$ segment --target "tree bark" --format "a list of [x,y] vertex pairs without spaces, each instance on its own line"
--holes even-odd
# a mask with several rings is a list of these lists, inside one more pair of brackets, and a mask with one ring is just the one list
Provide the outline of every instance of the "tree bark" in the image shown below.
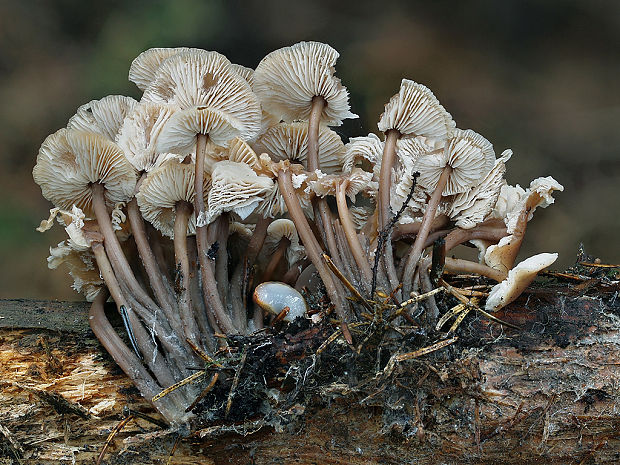
[[[620,292],[617,284],[602,286],[586,282],[578,285],[548,284],[530,290],[496,317],[520,326],[520,331],[502,327],[471,313],[457,330],[458,341],[438,351],[392,365],[391,373],[382,368],[374,378],[316,385],[304,397],[269,420],[257,416],[241,422],[205,425],[179,442],[171,463],[260,464],[283,463],[316,464],[546,463],[618,463],[620,459]],[[105,353],[87,326],[87,303],[4,300],[0,304],[0,457],[8,457],[8,463],[93,464],[111,431],[123,417],[124,407],[152,416],[157,416]],[[130,422],[112,441],[103,463],[165,464],[179,434],[139,419]]]

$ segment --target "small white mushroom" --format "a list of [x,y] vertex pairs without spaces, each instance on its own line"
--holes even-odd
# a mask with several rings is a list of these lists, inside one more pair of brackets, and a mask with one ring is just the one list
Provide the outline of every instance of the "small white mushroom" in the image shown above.
[[271,281],[265,282],[256,287],[253,296],[253,301],[264,310],[269,312],[274,315],[279,315],[284,309],[288,307],[288,313],[282,318],[286,321],[291,322],[300,317],[304,316],[308,310],[307,305],[302,295],[296,289],[284,283]]
[[527,287],[535,278],[538,272],[546,268],[555,262],[558,256],[558,253],[542,253],[533,256],[521,262],[515,267],[509,271],[506,279],[492,288],[485,305],[486,311],[496,311],[504,307],[515,300]]

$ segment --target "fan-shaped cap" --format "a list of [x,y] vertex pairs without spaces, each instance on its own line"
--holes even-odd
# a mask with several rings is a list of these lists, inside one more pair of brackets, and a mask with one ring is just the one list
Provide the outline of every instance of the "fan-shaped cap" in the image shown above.
[[125,118],[132,112],[137,104],[137,101],[130,97],[115,95],[111,95],[98,100],[93,100],[79,107],[75,115],[71,117],[66,128],[95,133],[105,137],[111,141],[115,141]]
[[220,53],[192,49],[177,53],[162,63],[159,68],[156,77],[145,91],[142,100],[163,104],[177,105],[183,109],[189,109],[197,107],[214,109],[226,114],[240,131],[243,139],[252,140],[257,136],[261,128],[261,106],[256,96],[252,91],[249,84],[231,68],[231,63]]
[[64,264],[67,266],[69,273],[75,281],[72,286],[75,291],[83,294],[87,301],[92,302],[104,284],[97,267],[95,258],[91,251],[78,251],[63,241],[55,247],[50,247],[50,255],[47,259],[49,269],[56,269]]
[[157,148],[157,140],[165,124],[177,109],[173,106],[157,104],[150,102],[140,102],[125,119],[117,138],[117,143],[124,152],[130,163],[139,171],[150,171],[165,159]]
[[506,150],[495,162],[495,166],[483,180],[480,184],[463,193],[456,195],[450,205],[450,210],[448,215],[452,220],[456,220],[456,226],[465,229],[470,229],[490,215],[499,197],[502,186],[507,185],[504,179],[505,169],[505,164],[512,155],[512,150]]
[[243,135],[243,130],[238,122],[225,113],[211,108],[203,107],[197,107],[175,112],[164,125],[157,140],[156,150],[161,153],[171,152],[186,155],[196,150],[196,134],[206,134],[213,144],[225,147],[230,139],[237,136]]
[[443,170],[448,164],[453,170],[443,191],[442,195],[446,196],[465,192],[488,174],[495,164],[495,155],[492,145],[481,135],[471,130],[462,130],[456,129],[453,138],[449,140],[443,153],[421,156],[416,160],[415,169],[420,172],[419,184],[431,191],[435,188]]
[[236,64],[231,64],[231,69],[235,72],[241,77],[252,87],[254,83],[254,71],[252,68],[246,67],[242,65]]
[[552,195],[554,191],[563,191],[564,187],[560,184],[552,177],[540,177],[533,180],[528,188],[516,204],[514,209],[507,212],[505,219],[506,226],[509,233],[515,232],[521,212],[528,210],[527,222],[531,220],[536,209],[539,208],[545,208],[554,203],[554,199]]
[[264,57],[255,70],[253,89],[259,97],[264,108],[278,118],[288,122],[309,119],[313,97],[318,96],[323,97],[327,103],[321,115],[322,123],[333,126],[340,126],[344,119],[357,118],[350,110],[347,90],[334,75],[334,67],[339,56],[338,52],[327,44],[316,42],[302,42],[276,50]]
[[558,253],[542,253],[531,257],[521,262],[515,267],[509,271],[506,279],[492,288],[485,305],[486,311],[495,311],[504,307],[515,300],[531,283],[535,278],[537,273],[554,263],[558,257]]
[[136,182],[136,173],[118,146],[105,138],[96,134],[66,129],[62,129],[47,137],[40,148],[33,174],[34,181],[40,185],[44,197],[63,210],[70,210],[74,205],[83,210],[87,217],[93,217],[91,183],[102,183],[105,187],[105,197],[107,205],[112,208],[119,202],[125,202],[132,198]]
[[[173,238],[174,234],[174,224],[176,216],[175,206],[177,202],[184,201],[193,204],[195,193],[194,187],[195,169],[194,164],[182,164],[175,160],[169,160],[149,173],[142,183],[136,196],[137,201],[143,216],[149,222],[164,235]],[[193,212],[188,222],[187,235],[194,234],[196,229],[196,218]],[[205,204],[208,191],[209,176],[205,175],[204,188]]]
[[[276,161],[287,159],[302,164],[307,168],[308,143],[308,124],[301,122],[281,123],[268,129],[265,133],[261,135],[253,146],[256,153],[267,153]],[[321,170],[326,173],[332,173],[340,171],[343,161],[344,145],[337,133],[322,125],[319,130],[319,159]]]
[[365,136],[350,138],[349,142],[345,145],[345,149],[342,157],[343,161],[343,172],[349,172],[360,162],[367,161],[373,168],[373,172],[379,173],[384,146],[384,144],[375,133],[371,133]]
[[451,116],[440,103],[429,88],[423,85],[404,78],[401,83],[399,93],[394,95],[387,104],[378,124],[379,131],[385,132],[394,128],[404,135],[418,135],[441,139],[450,138],[456,126]]
[[229,141],[228,152],[228,160],[234,162],[246,164],[256,172],[260,173],[262,169],[262,166],[257,155],[249,144],[240,138],[236,137]]
[[305,254],[305,249],[300,244],[298,235],[294,223],[288,219],[275,219],[269,226],[267,230],[267,241],[273,248],[284,238],[288,239],[289,243],[286,253],[287,263],[291,266],[298,261],[304,258]]
[[216,163],[211,176],[211,186],[208,196],[208,206],[207,219],[209,223],[223,212],[232,211],[244,219],[252,213],[267,194],[274,190],[274,184],[270,177],[257,175],[247,164],[228,161],[221,161]]
[[152,48],[143,52],[135,58],[130,66],[129,75],[129,80],[135,83],[140,90],[144,91],[155,78],[160,65],[167,59],[181,52],[190,49],[183,47],[177,48]]

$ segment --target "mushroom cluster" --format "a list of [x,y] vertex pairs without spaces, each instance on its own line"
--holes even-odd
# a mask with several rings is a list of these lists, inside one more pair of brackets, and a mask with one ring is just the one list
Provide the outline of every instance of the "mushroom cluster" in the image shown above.
[[[487,299],[486,311],[495,311],[515,299],[540,271],[555,261],[557,254],[540,254],[514,265],[533,210],[553,204],[552,191],[564,189],[551,177],[535,179],[527,189],[508,185],[503,176],[512,151],[506,150],[497,159],[492,144],[476,131],[458,129],[453,119],[428,88],[405,78],[377,123],[384,137],[373,134],[344,141],[331,128],[356,115],[350,111],[348,91],[334,74],[338,52],[324,43],[303,42],[269,53],[254,70],[233,63],[217,52],[188,48],[154,48],[141,53],[131,64],[128,77],[144,92],[140,101],[124,96],[108,96],[81,106],[66,126],[44,140],[32,173],[45,198],[55,205],[38,230],[50,229],[55,220],[66,228],[68,238],[50,250],[49,268],[67,265],[77,291],[93,302],[90,315],[91,329],[119,365],[170,424],[186,419],[199,392],[190,382],[163,397],[157,394],[193,374],[190,367],[226,348],[226,336],[251,334],[275,319],[309,318],[307,305],[299,291],[325,292],[330,305],[310,318],[314,324],[333,309],[334,319],[347,343],[354,342],[349,325],[364,316],[364,309],[390,298],[403,317],[409,310],[401,305],[415,293],[431,291],[438,280],[430,278],[434,262],[441,261],[442,271],[474,273],[498,282]],[[110,295],[125,323],[127,337],[120,337],[109,323],[102,306]],[[459,244],[475,245],[481,251],[478,263],[448,257]],[[428,311],[422,324],[436,324],[436,304],[431,297],[420,305]]]

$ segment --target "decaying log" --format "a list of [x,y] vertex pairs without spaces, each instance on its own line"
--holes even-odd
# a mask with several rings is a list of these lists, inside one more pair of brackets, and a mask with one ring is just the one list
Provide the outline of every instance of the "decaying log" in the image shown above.
[[[316,464],[537,463],[620,463],[620,299],[618,285],[603,287],[587,283],[547,284],[532,289],[497,316],[520,327],[519,331],[502,327],[471,313],[458,330],[459,341],[433,353],[395,364],[390,374],[379,368],[376,377],[320,384],[267,421],[260,416],[240,421],[203,426],[196,434],[180,440],[170,463],[261,464],[282,463]],[[104,352],[87,327],[87,304],[12,300],[0,302],[0,457],[0,463],[93,464],[110,432],[129,411],[156,415]],[[143,418],[130,421],[111,443],[103,463],[165,464],[180,433],[164,430]],[[312,368],[318,372],[322,357],[317,357]]]

